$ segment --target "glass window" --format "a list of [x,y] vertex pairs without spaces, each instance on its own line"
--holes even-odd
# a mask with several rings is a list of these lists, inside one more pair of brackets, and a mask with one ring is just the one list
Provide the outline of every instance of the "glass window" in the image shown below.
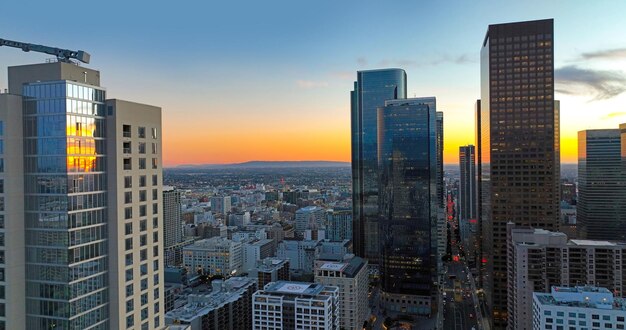
[[131,126],[129,125],[123,125],[123,137],[127,137],[130,138],[131,136]]
[[126,223],[125,226],[125,234],[128,235],[132,234],[132,223]]
[[158,175],[154,174],[156,175],[152,175],[152,184],[153,186],[157,186],[158,184]]
[[134,288],[132,283],[126,286],[126,296],[129,297],[127,296],[132,296],[134,293]]
[[134,279],[133,278],[134,273],[133,268],[128,268],[130,269],[127,269],[125,273],[126,273],[126,281],[130,281]]
[[132,203],[132,192],[129,191],[124,193],[125,201],[126,204],[131,203]]
[[147,199],[146,194],[147,196],[146,190],[140,190],[139,193],[139,198],[140,202],[145,202]]
[[124,187],[127,188],[132,188],[132,177],[130,176],[125,176],[124,179]]
[[142,246],[142,247],[147,245],[147,236],[148,235],[144,234],[140,236],[140,246]]
[[0,136],[3,136],[4,134],[4,126],[3,121],[0,121]]
[[129,328],[133,327],[134,325],[134,315],[130,315],[126,317],[126,327]]
[[143,217],[147,215],[147,209],[146,205],[140,205],[139,214],[140,217]]
[[141,220],[140,223],[140,231],[143,232],[147,230],[147,220]]
[[153,189],[152,192],[152,199],[156,201],[158,198],[158,191],[157,189]]
[[128,313],[133,311],[134,309],[134,303],[133,299],[131,299],[126,302],[126,312]]
[[123,161],[123,169],[126,170],[131,170],[132,168],[131,158],[124,158]]
[[146,143],[144,142],[140,142],[138,145],[138,152],[141,154],[145,154],[146,152]]
[[125,210],[125,219],[131,219],[132,217],[132,207],[126,207]]
[[133,246],[133,242],[132,238],[128,238],[126,239],[125,240],[125,250],[131,250]]
[[152,169],[157,169],[158,167],[158,159],[156,158],[152,158]]
[[145,187],[146,185],[146,177],[147,176],[143,175],[139,177],[139,186],[141,187]]
[[158,214],[159,212],[159,210],[158,203],[153,203],[153,214]]
[[145,138],[146,132],[144,131],[146,131],[145,127],[138,127],[138,137],[141,138]]
[[0,179],[0,193],[4,193],[4,180],[2,179]]
[[146,159],[144,158],[139,158],[139,169],[146,169]]
[[154,231],[156,232],[153,232],[153,242],[156,243],[160,240],[159,239],[158,232]]
[[152,154],[157,154],[157,145],[156,143],[152,143]]
[[151,131],[151,135],[153,139],[157,139],[158,135],[157,134],[157,128],[152,128]]
[[130,154],[132,152],[131,143],[130,141],[127,141],[123,142],[123,153],[126,154]]
[[153,229],[158,228],[158,217],[153,217]]

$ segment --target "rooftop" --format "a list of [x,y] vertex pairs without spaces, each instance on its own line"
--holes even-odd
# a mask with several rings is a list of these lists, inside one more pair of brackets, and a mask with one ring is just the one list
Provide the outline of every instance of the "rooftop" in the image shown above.
[[606,241],[585,240],[579,239],[574,239],[570,240],[570,242],[575,245],[582,246],[593,246],[610,247],[617,246],[615,245],[617,244]]
[[621,298],[614,298],[613,294],[608,289],[600,287],[584,286],[577,287],[552,287],[551,293],[533,293],[533,295],[540,305],[573,307],[594,309],[613,310],[619,310],[626,311],[626,300]]
[[296,282],[286,281],[278,281],[270,283],[266,286],[264,291],[267,293],[278,293],[300,295],[316,296],[320,294],[324,289],[324,285],[317,283]]

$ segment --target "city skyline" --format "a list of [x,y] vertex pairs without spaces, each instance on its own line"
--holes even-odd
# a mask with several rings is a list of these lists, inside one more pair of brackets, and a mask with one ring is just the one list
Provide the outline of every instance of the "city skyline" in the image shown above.
[[[116,14],[115,24],[87,24],[78,29],[73,24],[59,24],[54,13],[60,10],[51,2],[28,8],[29,16],[39,24],[27,26],[10,14],[0,22],[3,38],[84,50],[92,53],[92,64],[85,66],[105,72],[102,81],[114,95],[163,106],[164,166],[206,163],[232,163],[253,160],[350,160],[350,107],[347,95],[359,70],[395,67],[404,69],[409,75],[407,97],[435,95],[445,116],[445,164],[457,164],[459,145],[474,144],[473,103],[479,96],[479,44],[484,36],[484,27],[490,24],[547,18],[555,18],[555,55],[556,99],[561,100],[561,160],[566,163],[575,163],[577,158],[577,132],[581,130],[615,127],[626,120],[626,113],[619,108],[626,100],[626,49],[612,37],[614,31],[626,28],[619,14],[626,4],[615,2],[599,4],[576,2],[542,4],[540,13],[530,4],[507,3],[495,5],[490,3],[470,4],[457,3],[450,7],[404,2],[391,6],[379,4],[322,3],[311,4],[284,4],[270,8],[265,4],[207,4],[190,11],[185,8],[145,8],[141,5],[125,4],[125,12],[114,11],[115,6],[97,9],[104,16]],[[0,72],[10,66],[41,62],[50,56],[4,49],[0,53]],[[25,4],[8,3],[7,12],[23,12]],[[0,80],[0,89],[8,88],[4,75]],[[375,16],[379,24],[366,24]],[[396,29],[398,21],[404,21],[402,29]],[[580,24],[580,17],[585,17],[586,24]]]

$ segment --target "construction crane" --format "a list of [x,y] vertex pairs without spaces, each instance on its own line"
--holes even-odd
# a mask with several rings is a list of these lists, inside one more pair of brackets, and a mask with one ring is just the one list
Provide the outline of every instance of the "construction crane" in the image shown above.
[[44,53],[56,56],[59,61],[69,63],[74,63],[70,60],[75,59],[87,64],[89,63],[90,59],[90,54],[86,52],[82,51],[75,51],[40,45],[8,40],[4,39],[0,39],[0,46],[6,46],[10,47],[19,48],[26,52],[32,51],[37,52]]

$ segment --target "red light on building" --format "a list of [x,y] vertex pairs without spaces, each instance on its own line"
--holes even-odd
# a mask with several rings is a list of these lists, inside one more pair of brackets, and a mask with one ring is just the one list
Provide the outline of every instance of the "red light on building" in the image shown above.
[[478,223],[477,222],[477,220],[475,219],[469,219],[469,223],[474,224]]
[[458,255],[454,255],[456,256],[453,256],[453,261],[457,262],[461,260],[460,259]]
[[483,264],[487,263],[487,259],[486,258],[482,258],[482,262]]

